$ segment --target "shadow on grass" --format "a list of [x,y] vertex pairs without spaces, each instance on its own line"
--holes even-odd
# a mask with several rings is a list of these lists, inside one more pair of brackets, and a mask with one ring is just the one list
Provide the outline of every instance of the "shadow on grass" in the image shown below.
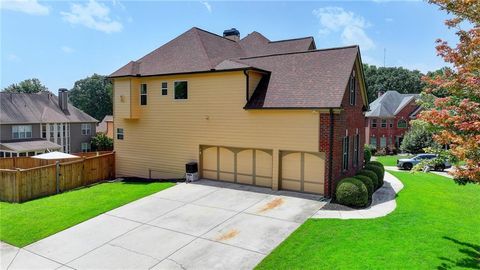
[[473,269],[480,269],[480,245],[459,241],[459,240],[445,236],[443,238],[452,242],[460,246],[461,247],[457,250],[461,253],[466,256],[463,258],[461,258],[455,261],[449,258],[443,257],[439,257],[441,260],[446,261],[436,268],[442,270],[456,268],[460,267],[464,268]]

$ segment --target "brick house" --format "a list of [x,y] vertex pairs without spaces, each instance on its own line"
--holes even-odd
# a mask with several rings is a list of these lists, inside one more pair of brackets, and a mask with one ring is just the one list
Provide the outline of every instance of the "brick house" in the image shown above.
[[140,59],[130,62],[109,76],[114,83],[114,142],[116,153],[116,175],[161,178],[175,178],[184,177],[186,162],[198,162],[200,177],[207,179],[326,195],[331,196],[337,183],[341,178],[355,174],[363,165],[363,147],[365,143],[365,114],[368,104],[359,46],[351,46],[318,50],[312,37],[272,41],[256,31],[242,38],[236,29],[226,30],[222,36],[194,27]]
[[396,91],[388,91],[384,93],[379,93],[379,97],[370,104],[370,110],[366,114],[368,121],[368,125],[366,129],[366,138],[369,138],[367,143],[378,150],[387,148],[391,150],[399,149],[405,133],[408,129],[410,125],[410,120],[414,119],[421,109],[419,105],[416,102],[419,95],[417,94],[401,94]]

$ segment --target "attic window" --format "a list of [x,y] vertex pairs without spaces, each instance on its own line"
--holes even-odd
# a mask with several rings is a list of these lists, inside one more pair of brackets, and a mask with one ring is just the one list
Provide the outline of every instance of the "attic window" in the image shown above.
[[350,105],[355,105],[356,101],[356,86],[355,71],[353,71],[351,76],[350,77],[349,87],[350,101]]
[[187,81],[178,81],[174,82],[174,99],[177,100],[184,100],[188,99],[188,85]]
[[147,105],[147,84],[141,84],[140,93],[140,104],[143,105]]
[[168,95],[168,83],[166,82],[162,82],[161,87],[161,92],[163,96]]

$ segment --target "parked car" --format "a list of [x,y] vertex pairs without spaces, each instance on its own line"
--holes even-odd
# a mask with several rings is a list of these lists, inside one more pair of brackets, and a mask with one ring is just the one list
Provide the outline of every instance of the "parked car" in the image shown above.
[[[420,154],[410,158],[401,159],[397,160],[397,167],[401,169],[410,170],[417,164],[421,162],[423,160],[427,160],[434,159],[438,156],[435,154]],[[447,162],[443,162],[434,166],[429,166],[431,169],[439,171],[443,171],[443,170],[451,167],[451,164]]]

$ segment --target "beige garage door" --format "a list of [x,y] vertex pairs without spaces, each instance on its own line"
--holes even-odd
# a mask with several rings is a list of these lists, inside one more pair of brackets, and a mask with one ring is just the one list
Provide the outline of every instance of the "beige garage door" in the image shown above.
[[201,167],[202,177],[208,179],[226,181],[237,183],[261,186],[272,187],[272,151],[268,150],[212,146],[201,146]]
[[324,184],[325,162],[325,154],[323,153],[297,152],[289,151],[281,151],[280,154],[281,169],[280,178],[280,184],[282,189],[296,191],[320,194],[324,194]]

